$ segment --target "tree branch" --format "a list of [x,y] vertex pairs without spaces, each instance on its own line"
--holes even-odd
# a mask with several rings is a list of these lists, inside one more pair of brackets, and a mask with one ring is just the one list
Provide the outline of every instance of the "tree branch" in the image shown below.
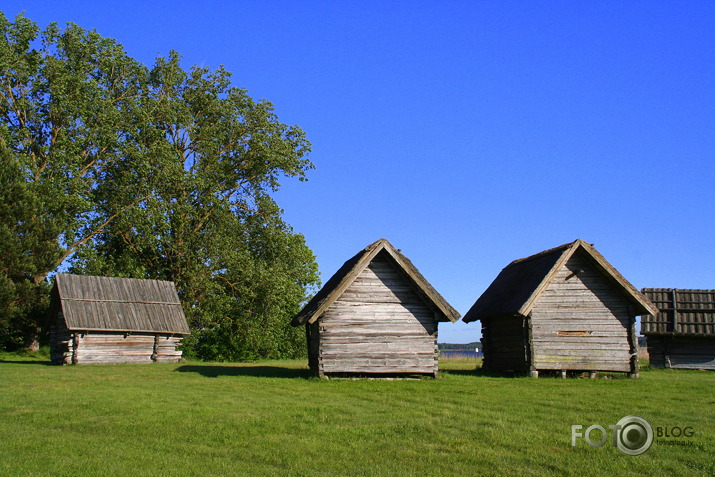
[[105,227],[111,223],[115,218],[122,214],[126,210],[151,197],[156,197],[153,193],[140,198],[124,207],[108,218],[97,228],[91,233],[82,239],[76,242],[66,250],[66,251],[56,263],[56,268],[68,257],[78,250],[81,246],[85,244],[95,236],[103,231]]

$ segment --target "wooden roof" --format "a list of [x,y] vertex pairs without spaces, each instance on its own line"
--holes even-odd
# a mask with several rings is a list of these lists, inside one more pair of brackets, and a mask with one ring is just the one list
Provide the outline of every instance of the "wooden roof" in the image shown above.
[[715,336],[715,290],[707,289],[643,288],[642,293],[650,299],[659,310],[657,314],[643,316],[641,320],[641,332],[646,335],[658,334],[667,335]]
[[173,334],[189,334],[190,332],[173,282],[156,280],[87,276],[60,273],[55,276],[55,292],[63,313],[66,326],[69,330],[102,331],[168,333]]
[[437,312],[438,321],[457,321],[461,316],[429,283],[413,264],[410,260],[392,246],[389,241],[383,238],[371,244],[344,263],[342,267],[329,279],[321,289],[292,320],[292,325],[297,326],[312,323],[320,317],[327,309],[350,285],[355,279],[371,262],[380,253],[386,254],[387,258],[412,286],[415,292],[432,308]]
[[632,285],[591,245],[578,238],[576,241],[553,248],[528,257],[516,260],[505,267],[484,293],[479,298],[463,318],[463,322],[470,322],[493,316],[504,315],[529,315],[534,304],[561,267],[576,253],[581,255],[630,301],[636,306],[637,314],[648,314],[657,308]]

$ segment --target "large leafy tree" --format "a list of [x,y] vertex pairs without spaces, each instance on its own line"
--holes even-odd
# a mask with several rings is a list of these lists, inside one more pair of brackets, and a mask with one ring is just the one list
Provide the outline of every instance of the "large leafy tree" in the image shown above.
[[[317,280],[316,261],[301,237],[282,221],[281,210],[271,197],[283,176],[303,178],[312,165],[307,158],[310,146],[300,128],[279,123],[269,102],[253,100],[245,91],[231,86],[229,72],[195,67],[188,71],[181,68],[179,56],[174,51],[148,68],[127,56],[119,43],[71,24],[63,30],[52,24],[42,33],[34,23],[19,15],[13,24],[0,15],[0,149],[2,160],[0,180],[8,184],[3,203],[0,231],[2,262],[0,270],[0,300],[10,303],[34,302],[26,290],[43,286],[46,276],[68,261],[77,272],[175,280],[192,328],[189,351],[206,358],[222,359],[291,356],[301,353],[300,334],[288,328],[288,319]],[[22,329],[25,334],[38,328],[26,309],[16,306],[13,312],[4,315],[5,330]]]

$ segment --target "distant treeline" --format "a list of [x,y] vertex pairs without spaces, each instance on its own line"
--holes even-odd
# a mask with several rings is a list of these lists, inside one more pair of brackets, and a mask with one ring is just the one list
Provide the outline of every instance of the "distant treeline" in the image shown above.
[[[472,342],[465,344],[443,343],[438,343],[438,350],[473,350],[476,348],[482,349],[481,342],[477,341],[478,342]],[[647,346],[646,339],[644,336],[640,336],[638,340],[639,342],[639,347],[644,348]]]
[[478,340],[477,342],[473,342],[465,344],[441,343],[438,344],[438,350],[475,350],[475,348],[481,349],[481,344]]

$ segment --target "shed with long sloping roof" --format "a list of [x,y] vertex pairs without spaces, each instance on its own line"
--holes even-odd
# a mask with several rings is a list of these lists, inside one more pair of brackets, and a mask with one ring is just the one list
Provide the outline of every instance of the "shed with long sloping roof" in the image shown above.
[[436,376],[438,372],[438,356],[437,339],[439,322],[454,322],[461,316],[428,282],[412,263],[385,239],[380,239],[362,250],[346,262],[292,320],[292,325],[306,327],[310,367],[318,376],[348,374],[383,375],[424,374]]
[[580,239],[510,263],[479,298],[464,317],[465,322],[481,321],[485,368],[502,371],[523,371],[537,377],[540,371],[560,371],[565,376],[567,371],[610,371],[627,372],[636,377],[639,372],[637,350],[636,316],[652,313],[655,309],[654,305],[632,285],[591,245]]
[[646,336],[651,366],[668,368],[707,369],[715,370],[715,289],[706,289],[645,288],[641,291],[652,301],[659,310],[657,314],[644,316],[641,320],[641,333]]
[[174,283],[169,281],[91,276],[84,276],[62,273],[56,275],[52,295],[50,337],[51,359],[54,364],[102,364],[125,363],[175,362],[181,359],[182,352],[177,348],[189,330]]

